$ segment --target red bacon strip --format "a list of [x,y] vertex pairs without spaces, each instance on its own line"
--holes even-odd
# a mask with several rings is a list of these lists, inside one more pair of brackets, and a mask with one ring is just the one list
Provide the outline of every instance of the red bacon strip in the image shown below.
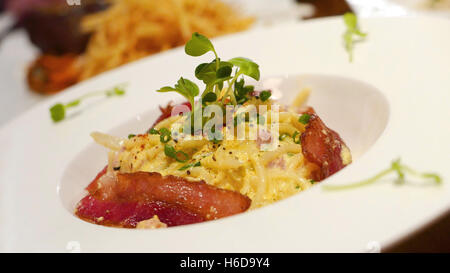
[[138,173],[117,174],[118,182],[112,187],[89,187],[96,190],[89,192],[93,197],[109,201],[130,202],[147,202],[160,201],[179,206],[201,216],[206,219],[215,219],[224,217],[239,213],[248,209],[251,203],[249,198],[237,192],[222,189],[209,185],[202,181],[198,182],[191,182],[183,178],[172,176],[167,176],[163,177],[160,173],[136,172]]
[[302,133],[301,137],[301,141],[303,154],[308,161],[318,165],[319,170],[312,173],[313,179],[317,181],[320,181],[330,176],[345,167],[341,155],[342,148],[347,147],[343,141],[337,133],[326,126],[313,109],[309,107],[305,112],[311,116],[306,128],[305,132]]
[[136,227],[137,223],[157,215],[161,221],[169,226],[173,226],[196,223],[208,220],[215,219],[239,213],[248,209],[251,203],[249,198],[236,192],[222,189],[209,185],[204,182],[190,182],[183,178],[168,176],[164,177],[157,173],[151,173],[141,172],[129,174],[123,174],[117,173],[117,181],[107,181],[108,185],[100,185],[100,178],[107,172],[105,167],[87,188],[89,195],[82,199],[77,205],[76,214],[79,218],[98,224],[131,228]]
[[77,207],[76,215],[82,219],[95,223],[110,226],[116,226],[130,228],[134,228],[141,221],[149,219],[156,215],[157,215],[160,221],[170,226],[182,225],[196,223],[204,221],[204,218],[178,206],[172,205],[159,201],[139,203],[140,202],[120,202],[99,200],[90,195],[88,195],[80,201]]

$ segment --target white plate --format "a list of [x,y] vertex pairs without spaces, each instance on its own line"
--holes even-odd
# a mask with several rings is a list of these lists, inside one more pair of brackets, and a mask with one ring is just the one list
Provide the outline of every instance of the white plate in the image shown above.
[[[171,95],[154,93],[157,88],[174,82],[182,75],[193,79],[193,68],[203,59],[186,56],[181,48],[141,60],[82,83],[55,97],[38,105],[0,129],[0,141],[2,148],[0,155],[0,251],[54,251],[61,252],[80,247],[81,251],[218,252],[362,251],[382,249],[412,233],[448,210],[450,206],[450,188],[447,182],[450,172],[448,166],[450,150],[449,110],[450,92],[450,37],[443,33],[450,33],[450,21],[430,18],[411,18],[367,19],[361,21],[361,28],[369,33],[367,41],[357,44],[353,63],[349,63],[341,41],[344,28],[341,18],[335,18],[254,30],[249,32],[216,39],[214,43],[220,55],[225,59],[236,56],[247,56],[260,64],[263,77],[274,75],[337,75],[335,91],[345,99],[334,96],[327,100],[324,95],[333,85],[321,80],[309,82],[319,95],[311,98],[312,105],[317,104],[326,121],[347,139],[352,150],[358,143],[357,131],[364,127],[381,133],[378,139],[368,140],[359,146],[355,162],[323,183],[338,184],[363,179],[387,167],[392,159],[400,157],[407,163],[421,170],[439,172],[445,181],[440,187],[406,185],[397,187],[389,178],[375,185],[350,191],[324,192],[319,184],[309,190],[265,208],[212,222],[160,230],[135,230],[108,228],[83,222],[70,214],[70,202],[64,192],[74,194],[90,181],[81,181],[71,189],[65,184],[68,168],[93,143],[88,134],[93,130],[108,131],[145,128],[154,120],[147,120],[159,104],[164,104],[170,99],[180,99],[176,94]],[[58,124],[52,124],[47,109],[56,102],[66,102],[92,90],[104,89],[122,82],[130,82],[127,96],[84,104],[81,112]],[[92,153],[95,163],[81,161],[80,176],[91,179],[104,162],[101,149],[94,149]],[[354,92],[362,88],[372,94],[382,93],[367,100],[369,113],[365,120],[363,112],[350,115],[348,109],[357,109],[364,100]],[[341,78],[357,80],[359,85],[348,85],[343,91],[341,86],[352,83]],[[343,111],[342,118],[331,113],[340,107]],[[342,127],[356,124],[354,120],[367,121],[360,126]],[[134,120],[127,128],[126,121]]]

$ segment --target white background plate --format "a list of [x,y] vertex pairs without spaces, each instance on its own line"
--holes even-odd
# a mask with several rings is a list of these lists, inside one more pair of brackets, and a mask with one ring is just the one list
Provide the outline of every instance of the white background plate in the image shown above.
[[[382,92],[389,102],[390,112],[388,126],[375,145],[351,165],[323,183],[345,183],[365,178],[387,167],[392,159],[400,157],[408,164],[420,169],[439,172],[444,180],[443,186],[395,186],[390,178],[378,184],[356,190],[337,192],[323,192],[320,185],[286,200],[252,212],[207,223],[160,230],[132,230],[107,228],[86,223],[74,217],[62,204],[57,192],[57,188],[69,163],[92,142],[88,134],[94,130],[107,131],[178,96],[154,93],[157,88],[173,83],[182,75],[193,79],[193,69],[201,60],[186,56],[182,49],[177,49],[130,64],[75,86],[66,92],[40,104],[0,129],[2,148],[0,155],[0,251],[50,251],[65,252],[68,242],[77,241],[83,251],[140,251],[155,252],[232,251],[236,252],[363,251],[369,246],[385,246],[403,238],[447,211],[450,206],[450,188],[447,182],[450,172],[448,167],[450,151],[449,107],[450,95],[450,21],[427,18],[411,18],[367,19],[361,21],[361,28],[369,33],[368,40],[356,46],[354,63],[350,63],[342,46],[341,35],[344,29],[341,19],[336,18],[297,24],[290,24],[252,31],[215,40],[216,49],[224,59],[236,56],[250,57],[260,65],[263,76],[287,74],[332,74],[356,79],[374,86]],[[47,109],[56,102],[66,102],[92,90],[104,89],[122,82],[129,82],[129,91],[125,97],[86,103],[80,113],[59,124],[52,124]],[[87,173],[92,178],[96,173]]]

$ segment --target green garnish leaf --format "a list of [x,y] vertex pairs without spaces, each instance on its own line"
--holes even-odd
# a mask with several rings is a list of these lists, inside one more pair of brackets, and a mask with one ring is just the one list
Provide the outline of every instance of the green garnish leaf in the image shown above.
[[50,108],[51,117],[54,122],[58,122],[62,120],[64,120],[66,113],[66,109],[63,104],[59,103],[57,104],[56,104]]
[[[185,51],[188,55],[195,56],[201,56],[211,51],[215,54],[215,59],[209,63],[203,63],[197,66],[195,70],[195,77],[200,80],[206,85],[201,94],[203,104],[213,103],[224,109],[226,105],[236,105],[244,103],[250,99],[247,95],[254,90],[254,86],[245,86],[243,77],[238,81],[239,76],[249,76],[259,81],[260,75],[259,66],[249,59],[240,57],[231,59],[230,61],[221,61],[217,54],[214,47],[208,38],[198,33],[194,33],[189,41],[185,44]],[[211,118],[202,119],[201,106],[195,104],[195,98],[200,92],[198,86],[194,83],[186,79],[181,78],[174,87],[169,86],[163,87],[156,91],[161,92],[176,92],[187,98],[191,105],[191,114],[185,128],[191,128],[199,118],[204,126]],[[264,94],[262,99],[267,100],[270,95]]]
[[121,96],[125,94],[125,90],[121,86],[117,86],[109,90],[103,91],[91,92],[84,95],[79,98],[72,101],[66,104],[60,103],[58,103],[54,105],[49,109],[51,116],[51,117],[54,122],[58,122],[64,120],[66,116],[67,109],[70,108],[80,105],[81,101],[90,97],[99,96],[104,96],[108,97],[117,96]]
[[259,95],[260,100],[264,102],[270,98],[272,94],[270,91],[262,91]]
[[[203,63],[198,66],[197,67],[195,71],[195,75],[197,79],[201,80],[206,84],[208,84],[214,81],[217,77],[217,73],[216,68],[217,70],[217,63],[215,59],[213,62],[209,63]],[[219,63],[219,67],[220,69],[220,65]]]
[[367,34],[360,31],[358,25],[358,19],[357,17],[354,13],[348,12],[344,14],[343,18],[347,28],[346,32],[343,35],[344,45],[345,43],[345,48],[349,55],[349,61],[352,62],[353,58],[353,53],[354,43],[359,40],[354,40],[354,36],[357,36],[361,38],[365,38]]
[[176,92],[180,94],[186,98],[190,103],[192,108],[194,107],[194,99],[199,93],[199,89],[197,85],[191,81],[182,77],[181,77],[175,85],[175,87],[166,86],[156,91],[159,92]]
[[215,93],[211,92],[209,93],[207,93],[203,98],[202,102],[204,103],[211,102],[215,102],[217,99],[217,95]]
[[196,84],[189,80],[182,77],[181,77],[175,86],[176,89],[183,93],[185,93],[190,95],[193,97],[197,96],[199,93],[199,88]]
[[238,103],[241,104],[248,100],[247,95],[252,92],[254,91],[254,86],[248,85],[250,86],[244,86],[245,83],[243,78],[240,80],[235,82],[234,86],[235,90],[235,96]]
[[237,57],[230,60],[228,61],[239,68],[240,73],[248,76],[254,78],[252,79],[259,80],[260,76],[259,65],[255,63],[251,60],[246,58],[241,57]]
[[305,125],[309,123],[311,117],[310,115],[305,113],[306,114],[302,114],[299,118],[298,121],[303,124],[305,124]]
[[230,66],[222,66],[221,68],[220,66],[216,73],[216,77],[219,78],[226,78],[230,76],[232,72],[232,67]]
[[325,190],[336,190],[353,189],[372,184],[378,181],[383,177],[387,175],[392,173],[396,173],[397,177],[396,181],[400,184],[405,184],[405,174],[408,173],[414,176],[427,180],[431,180],[437,185],[441,184],[442,180],[438,174],[434,173],[422,173],[418,172],[407,166],[401,163],[400,158],[392,162],[390,167],[382,171],[370,178],[357,182],[348,184],[340,185],[325,185],[321,187]]
[[159,92],[169,92],[173,91],[178,92],[178,90],[176,88],[168,86],[164,86],[166,87],[163,87],[156,91]]
[[210,51],[215,51],[214,47],[210,40],[206,37],[196,32],[194,34],[193,32],[191,39],[186,43],[185,47],[185,51],[187,55],[198,57],[196,56],[201,56],[205,54]]
[[109,97],[112,96],[121,96],[125,94],[125,90],[121,87],[117,86],[118,87],[115,87],[111,90],[106,91],[105,95]]
[[79,105],[81,101],[82,100],[78,99],[76,100],[75,100],[65,105],[65,109],[66,108],[74,107]]
[[128,137],[128,139],[130,139],[134,137],[136,137],[136,135],[134,134],[129,134]]

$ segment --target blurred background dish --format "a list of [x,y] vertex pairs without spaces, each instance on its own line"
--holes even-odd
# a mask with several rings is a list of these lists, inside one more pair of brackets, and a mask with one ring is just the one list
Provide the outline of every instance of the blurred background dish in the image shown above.
[[211,37],[242,31],[254,27],[263,27],[305,19],[339,15],[351,10],[346,0],[172,0],[168,1],[156,0],[83,0],[80,5],[69,5],[63,0],[0,0],[0,5],[4,11],[0,16],[0,81],[5,84],[0,96],[0,106],[4,112],[0,117],[0,125],[43,99],[76,83],[118,66],[183,44],[193,31],[199,31]]
[[182,45],[192,32],[199,31],[210,37],[215,37],[258,27],[268,27],[276,24],[294,22],[300,20],[340,15],[352,11],[363,17],[372,16],[404,16],[412,14],[442,15],[450,17],[450,0],[301,0],[121,0],[85,0],[79,5],[70,5],[64,0],[0,0],[0,52],[0,79],[4,84],[4,90],[0,95],[0,106],[5,111],[0,117],[0,125],[31,106],[35,103],[74,84],[129,62]]

